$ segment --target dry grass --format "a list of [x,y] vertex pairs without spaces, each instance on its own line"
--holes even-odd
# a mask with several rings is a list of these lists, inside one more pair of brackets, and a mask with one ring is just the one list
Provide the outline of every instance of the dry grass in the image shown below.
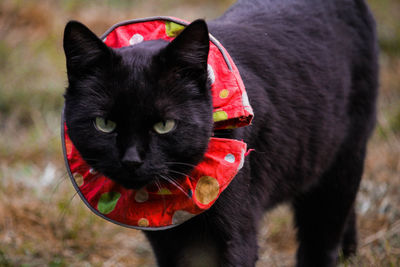
[[[218,16],[232,1],[171,1],[129,1],[125,0],[109,1],[30,1],[2,0],[0,4],[0,233],[0,266],[154,266],[154,260],[148,243],[140,232],[119,227],[106,222],[91,213],[80,201],[69,182],[63,164],[59,139],[59,116],[63,101],[62,94],[66,84],[63,52],[61,43],[63,27],[68,19],[77,19],[86,23],[99,34],[116,22],[126,19],[157,15],[171,15],[191,20],[199,17],[210,18]],[[371,5],[379,24],[380,42],[383,49],[381,56],[381,93],[379,103],[379,113],[377,129],[370,143],[363,181],[357,204],[359,216],[360,242],[359,254],[342,266],[400,266],[400,14],[400,4],[395,0],[370,0]],[[283,206],[265,216],[260,233],[260,258],[258,266],[293,266],[296,245],[290,212],[288,208]]]

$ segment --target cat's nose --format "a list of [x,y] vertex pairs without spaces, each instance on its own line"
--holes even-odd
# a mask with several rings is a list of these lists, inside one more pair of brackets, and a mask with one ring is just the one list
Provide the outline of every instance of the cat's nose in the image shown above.
[[136,147],[137,146],[131,146],[126,150],[124,155],[122,159],[122,163],[128,166],[134,167],[138,167],[143,164],[143,161]]

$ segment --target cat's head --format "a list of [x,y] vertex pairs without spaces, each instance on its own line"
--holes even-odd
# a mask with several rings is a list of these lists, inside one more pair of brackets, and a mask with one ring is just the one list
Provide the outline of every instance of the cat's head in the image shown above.
[[64,47],[66,58],[69,85],[65,94],[65,118],[71,140],[87,163],[96,170],[128,188],[138,188],[156,179],[177,179],[190,172],[193,167],[200,162],[206,150],[212,131],[212,103],[207,71],[207,60],[209,49],[209,39],[207,27],[204,21],[197,20],[185,28],[181,34],[170,43],[162,40],[145,41],[136,45],[115,49],[109,48],[93,33],[81,23],[72,21],[67,24],[64,34]]

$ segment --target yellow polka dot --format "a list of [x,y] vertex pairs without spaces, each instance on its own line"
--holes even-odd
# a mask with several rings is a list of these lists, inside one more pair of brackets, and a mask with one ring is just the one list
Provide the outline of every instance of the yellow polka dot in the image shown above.
[[138,220],[138,226],[143,227],[147,227],[149,226],[149,222],[146,218],[142,218]]
[[238,128],[234,125],[229,125],[224,128],[226,129],[234,129]]
[[217,111],[213,113],[213,121],[216,122],[226,120],[228,119],[228,116],[226,112],[221,110],[219,111]]
[[157,194],[162,195],[170,195],[172,194],[170,190],[166,188],[160,188],[158,192],[157,193]]
[[229,93],[229,90],[225,89],[224,89],[220,91],[219,96],[219,97],[223,99],[228,97]]
[[73,176],[75,180],[76,183],[79,187],[83,185],[84,182],[82,174],[78,173],[74,173]]
[[136,202],[141,203],[142,203],[148,200],[149,195],[148,194],[147,190],[145,188],[141,188],[143,189],[138,190],[135,195],[135,198]]
[[202,176],[199,180],[196,186],[195,191],[195,196],[198,201],[203,204],[206,205],[216,199],[218,195],[220,190],[218,181],[214,178],[209,176]]

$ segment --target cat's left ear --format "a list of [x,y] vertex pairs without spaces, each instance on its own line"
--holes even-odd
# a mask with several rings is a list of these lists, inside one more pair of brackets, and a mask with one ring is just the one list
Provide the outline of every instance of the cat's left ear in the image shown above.
[[80,75],[92,67],[101,65],[101,63],[107,60],[111,56],[111,51],[94,33],[81,23],[77,21],[70,21],[65,27],[63,44],[66,57],[68,75],[70,77],[76,74]]
[[206,22],[200,19],[193,22],[184,29],[167,47],[165,51],[166,52],[167,60],[183,67],[183,69],[189,69],[193,71],[201,71],[207,74],[207,62],[209,50],[209,34]]

